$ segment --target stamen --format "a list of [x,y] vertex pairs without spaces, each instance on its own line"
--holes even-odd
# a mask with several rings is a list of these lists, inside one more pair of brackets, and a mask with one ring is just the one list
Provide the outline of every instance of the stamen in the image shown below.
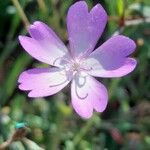
[[86,99],[88,97],[88,93],[86,93],[86,95],[81,97],[78,92],[77,90],[77,86],[75,86],[75,91],[78,98],[84,100],[82,99]]
[[61,59],[63,57],[59,57],[55,59],[53,63],[53,65],[55,65],[57,61]]
[[55,59],[53,63],[53,65],[55,65],[57,61],[62,60],[66,62],[70,63],[70,62],[67,58],[59,57]]
[[[77,85],[75,85],[75,90],[76,94],[78,97],[78,98],[82,99],[86,99],[88,97],[88,93],[87,92],[85,96],[80,96],[78,92]],[[79,77],[81,78],[82,77],[83,78],[83,82],[81,84],[78,80],[78,86],[81,87],[85,85],[86,81],[86,77],[82,76]]]
[[80,83],[77,83],[80,85],[78,86],[82,86],[85,85],[86,81],[86,77],[82,76],[80,76],[80,79],[83,78],[83,83],[78,82]]
[[48,86],[50,87],[54,87],[59,86],[63,84],[69,80],[67,78],[66,80],[58,84]]
[[91,71],[93,68],[92,67],[88,68],[80,67],[81,70],[86,71]]

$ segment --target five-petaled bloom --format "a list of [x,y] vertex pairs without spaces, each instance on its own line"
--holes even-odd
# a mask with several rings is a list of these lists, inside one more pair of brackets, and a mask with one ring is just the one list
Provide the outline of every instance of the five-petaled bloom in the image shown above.
[[28,95],[30,97],[42,97],[52,95],[56,93],[62,89],[71,81],[71,101],[74,109],[81,117],[86,118],[90,118],[94,110],[98,112],[103,112],[107,105],[108,99],[108,95],[107,90],[104,85],[97,81],[94,77],[102,77],[106,78],[121,77],[133,71],[136,65],[136,60],[132,58],[128,57],[134,50],[136,46],[134,42],[127,37],[120,35],[113,36],[104,43],[101,46],[94,50],[94,48],[104,29],[107,21],[107,15],[105,11],[102,6],[98,3],[89,13],[87,4],[83,1],[80,1],[71,6],[68,12],[67,19],[67,24],[69,40],[70,47],[68,49],[52,30],[45,24],[39,21],[34,22],[34,24],[29,27],[29,32],[31,37],[25,36],[19,36],[19,39],[22,46],[30,55],[40,61],[48,64],[52,66],[48,68],[37,68],[28,70],[22,73],[19,78],[18,82],[20,83],[19,87],[21,90],[25,90],[30,91]]

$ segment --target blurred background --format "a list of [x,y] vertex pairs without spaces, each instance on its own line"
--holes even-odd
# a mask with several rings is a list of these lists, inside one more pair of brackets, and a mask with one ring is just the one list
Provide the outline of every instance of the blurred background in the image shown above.
[[108,13],[109,19],[108,23],[102,37],[98,42],[97,47],[113,34],[121,33],[133,39],[137,43],[137,48],[133,56],[137,59],[138,63],[137,68],[130,74],[122,78],[112,79],[98,79],[105,84],[109,92],[109,104],[106,110],[102,113],[95,113],[92,118],[88,120],[84,120],[75,113],[70,104],[70,91],[69,87],[53,96],[40,99],[31,99],[27,97],[27,93],[20,91],[17,86],[17,80],[20,73],[24,70],[36,67],[47,66],[32,58],[20,47],[18,40],[18,35],[23,35],[27,34],[26,28],[30,22],[31,24],[36,20],[41,20],[48,24],[59,36],[68,45],[66,25],[66,16],[68,8],[76,1],[74,0],[0,0],[0,144],[9,139],[17,129],[15,127],[17,122],[25,122],[28,128],[26,141],[17,141],[10,144],[8,149],[13,150],[38,150],[42,149],[51,150],[150,150],[150,0],[86,0],[90,9],[97,3],[101,3]]

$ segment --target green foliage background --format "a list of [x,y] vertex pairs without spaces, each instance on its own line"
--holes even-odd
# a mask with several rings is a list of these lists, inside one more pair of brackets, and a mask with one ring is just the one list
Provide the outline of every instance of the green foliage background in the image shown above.
[[[98,46],[113,34],[119,32],[133,39],[137,44],[137,49],[133,56],[137,58],[138,64],[134,72],[122,78],[112,79],[98,79],[106,85],[109,91],[109,104],[105,112],[101,114],[94,114],[92,118],[88,120],[83,120],[75,113],[70,104],[70,89],[68,88],[57,94],[56,95],[45,98],[33,100],[28,98],[26,93],[17,89],[17,79],[20,73],[24,70],[45,65],[40,63],[29,56],[20,46],[18,40],[18,35],[25,35],[27,32],[20,13],[18,12],[14,3],[16,0],[0,0],[0,144],[7,140],[15,130],[15,124],[18,122],[26,122],[30,130],[27,135],[28,139],[37,143],[40,147],[35,144],[24,143],[20,141],[13,142],[8,149],[13,150],[37,150],[41,147],[47,150],[105,150],[150,150],[150,64],[150,22],[146,21],[146,19],[150,19],[150,0],[87,0],[90,9],[97,3],[101,3],[106,10],[109,16],[109,20],[105,32],[97,45]],[[38,19],[50,25],[66,44],[68,44],[66,28],[66,16],[69,6],[75,2],[75,0],[19,0],[19,2],[30,23],[31,23]],[[141,19],[142,23],[132,24],[135,19]],[[122,28],[122,23],[126,24]],[[126,23],[131,23],[130,26]]]

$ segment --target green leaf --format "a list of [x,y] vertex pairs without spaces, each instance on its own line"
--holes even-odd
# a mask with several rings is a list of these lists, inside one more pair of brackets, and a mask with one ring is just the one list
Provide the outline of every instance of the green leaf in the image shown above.
[[123,16],[124,12],[124,8],[125,8],[124,4],[124,0],[117,0],[117,9],[119,16]]
[[2,99],[1,103],[4,104],[7,99],[11,96],[15,89],[17,84],[17,79],[19,76],[19,75],[24,69],[31,61],[32,60],[31,57],[30,57],[26,54],[24,53],[18,57],[12,66],[12,68],[9,73],[7,77],[5,83],[4,81],[3,89],[1,89],[2,91],[2,96],[1,94]]

